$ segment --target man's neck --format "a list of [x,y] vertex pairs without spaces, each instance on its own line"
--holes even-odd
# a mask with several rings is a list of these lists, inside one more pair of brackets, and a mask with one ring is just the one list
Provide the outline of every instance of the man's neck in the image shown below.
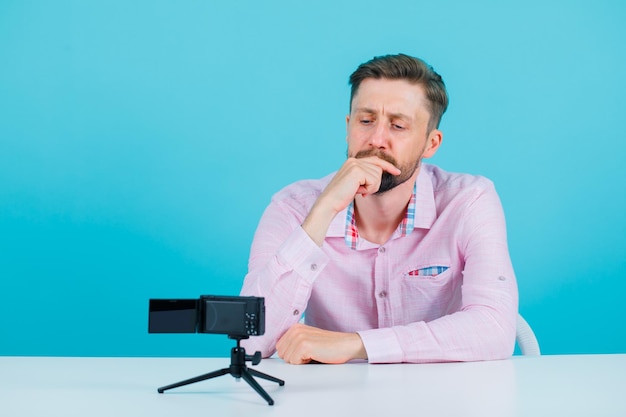
[[370,242],[382,245],[387,242],[405,216],[407,207],[413,192],[416,179],[420,169],[418,168],[410,179],[394,188],[380,195],[369,195],[365,197],[357,195],[354,202],[356,223],[360,236]]

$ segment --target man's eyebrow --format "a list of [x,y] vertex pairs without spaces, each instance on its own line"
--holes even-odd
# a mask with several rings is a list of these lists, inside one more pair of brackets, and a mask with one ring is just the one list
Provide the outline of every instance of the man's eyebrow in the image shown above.
[[[396,113],[388,113],[388,116],[392,119],[401,119],[409,121],[413,121],[413,117],[403,113],[398,112]],[[377,112],[376,110],[369,108],[365,107],[362,107],[354,109],[354,113],[376,114]]]
[[404,120],[409,121],[409,122],[413,120],[413,117],[403,113],[390,113],[389,115],[391,119],[400,119]]
[[375,110],[368,108],[362,107],[360,108],[356,108],[352,111],[355,113],[360,113],[375,114],[376,112]]

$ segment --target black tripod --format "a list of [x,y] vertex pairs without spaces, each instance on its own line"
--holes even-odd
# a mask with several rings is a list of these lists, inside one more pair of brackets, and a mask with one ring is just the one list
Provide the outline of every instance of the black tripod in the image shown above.
[[240,341],[249,337],[246,336],[229,336],[229,338],[236,340],[237,346],[231,349],[231,362],[230,367],[221,369],[176,383],[158,388],[158,392],[162,393],[167,390],[220,376],[230,374],[237,379],[242,378],[259,394],[267,401],[269,405],[273,405],[274,401],[252,376],[254,376],[271,381],[276,382],[282,387],[285,383],[284,381],[274,377],[255,370],[247,368],[245,361],[251,361],[254,366],[261,362],[261,353],[257,352],[251,356],[245,354],[245,349],[240,346]]

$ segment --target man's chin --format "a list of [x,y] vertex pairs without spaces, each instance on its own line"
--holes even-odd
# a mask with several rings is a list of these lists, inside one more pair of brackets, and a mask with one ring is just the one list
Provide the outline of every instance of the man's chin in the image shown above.
[[381,183],[379,189],[373,194],[376,195],[380,195],[394,188],[399,184],[394,177],[394,176],[386,172],[383,172],[381,179]]
[[376,195],[381,195],[395,188],[408,180],[411,177],[405,178],[399,178],[390,174],[384,171],[381,178],[381,184],[378,191],[373,194]]
[[389,191],[406,182],[411,179],[416,171],[419,167],[421,161],[418,162],[410,172],[409,175],[405,174],[408,170],[405,169],[399,176],[395,176],[387,172],[383,172],[381,179],[381,184],[378,191],[373,194],[376,195],[381,195]]

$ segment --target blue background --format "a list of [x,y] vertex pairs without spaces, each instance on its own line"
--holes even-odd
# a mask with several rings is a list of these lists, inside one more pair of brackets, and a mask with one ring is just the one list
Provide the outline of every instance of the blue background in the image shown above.
[[537,332],[544,354],[626,352],[625,316],[626,270],[626,139],[623,126],[626,106],[626,4],[620,1],[395,1],[322,1],[299,4],[287,1],[0,1],[0,341],[1,355],[141,355],[224,356],[233,343],[218,335],[148,335],[146,326],[149,297],[196,297],[201,294],[237,294],[247,269],[247,258],[255,227],[272,194],[294,180],[320,177],[338,168],[345,157],[345,117],[348,106],[348,75],[361,63],[376,55],[403,52],[424,58],[443,75],[452,101],[442,123],[444,143],[433,161],[447,170],[486,175],[496,183],[507,215],[510,250],[519,282],[521,311]]

